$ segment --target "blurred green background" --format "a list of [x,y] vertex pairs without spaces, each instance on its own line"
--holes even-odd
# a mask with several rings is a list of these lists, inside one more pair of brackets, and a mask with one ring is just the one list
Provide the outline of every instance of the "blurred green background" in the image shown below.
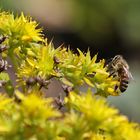
[[60,46],[63,42],[66,46],[70,45],[73,50],[76,51],[76,48],[80,48],[81,50],[85,51],[89,48],[92,55],[98,53],[99,58],[103,58],[107,59],[113,57],[117,54],[122,54],[129,64],[131,72],[135,80],[130,82],[128,89],[125,93],[118,97],[109,97],[108,100],[112,105],[118,107],[122,113],[128,116],[131,120],[140,122],[140,108],[139,110],[140,102],[140,92],[138,87],[140,86],[140,0],[97,0],[41,0],[37,1],[33,0],[0,0],[0,6],[2,9],[15,12],[15,14],[23,12],[27,15],[32,15],[33,19],[37,20],[44,29],[44,32],[49,40],[53,39],[55,46]]

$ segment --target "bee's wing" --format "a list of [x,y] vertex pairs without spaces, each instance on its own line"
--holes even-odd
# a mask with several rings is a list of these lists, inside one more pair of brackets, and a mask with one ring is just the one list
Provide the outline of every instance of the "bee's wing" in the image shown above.
[[131,81],[135,81],[130,71],[129,72],[129,78]]
[[124,69],[127,74],[130,81],[134,81],[134,79],[130,71],[129,72],[129,68],[128,70],[124,65],[123,67]]

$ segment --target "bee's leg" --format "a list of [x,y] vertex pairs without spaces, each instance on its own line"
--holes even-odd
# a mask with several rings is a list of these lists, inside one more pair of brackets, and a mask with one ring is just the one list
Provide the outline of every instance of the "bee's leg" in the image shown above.
[[120,83],[121,79],[118,79],[118,82],[120,82],[116,84],[114,88],[115,92],[119,92],[116,90],[120,89]]
[[116,92],[119,87],[118,85],[117,85],[116,84],[114,89]]
[[114,71],[110,73],[109,77],[114,76],[112,77],[116,77],[116,73],[115,75],[116,72]]

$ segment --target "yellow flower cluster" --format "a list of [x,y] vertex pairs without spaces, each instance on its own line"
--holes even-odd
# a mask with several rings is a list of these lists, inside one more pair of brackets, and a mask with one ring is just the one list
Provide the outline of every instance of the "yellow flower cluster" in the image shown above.
[[104,99],[97,99],[89,90],[86,94],[78,95],[74,92],[71,92],[70,96],[66,100],[67,112],[61,112],[57,111],[54,107],[52,98],[45,98],[41,96],[39,92],[32,92],[26,96],[18,91],[15,91],[16,98],[9,98],[3,95],[0,96],[0,138],[3,140],[12,139],[10,140],[20,139],[18,140],[24,139],[28,140],[33,139],[37,140],[41,139],[48,140],[92,140],[131,140],[140,139],[140,129],[138,124],[127,121],[129,120],[124,116],[119,114],[118,110],[114,108],[108,106],[108,105]]
[[[1,11],[0,14],[0,38],[0,53],[2,54],[2,58],[0,61],[0,88],[3,87],[6,93],[0,95],[0,140],[56,140],[140,140],[140,129],[138,124],[129,122],[126,116],[120,115],[118,110],[109,106],[105,100],[96,95],[106,97],[111,95],[114,96],[120,95],[119,91],[115,90],[115,86],[119,85],[119,81],[114,79],[107,71],[104,59],[97,61],[97,55],[91,57],[89,49],[86,54],[77,49],[78,53],[74,53],[68,48],[64,47],[54,48],[52,42],[48,43],[45,38],[43,38],[42,30],[37,28],[38,24],[29,17],[25,17],[23,13],[19,16],[15,16],[10,13]],[[42,87],[47,89],[49,82],[51,78],[55,78],[61,83],[64,90],[67,93],[64,102],[58,99],[49,98],[45,98],[42,93],[43,92]],[[8,70],[6,69],[11,67],[5,59],[10,58],[16,76],[15,79],[17,82],[15,86],[10,78],[8,72],[2,72]],[[61,112],[55,108],[55,104],[63,106],[64,105],[66,112]],[[84,93],[79,89],[83,86],[88,88],[87,92]],[[17,90],[17,86],[21,89],[22,93]]]

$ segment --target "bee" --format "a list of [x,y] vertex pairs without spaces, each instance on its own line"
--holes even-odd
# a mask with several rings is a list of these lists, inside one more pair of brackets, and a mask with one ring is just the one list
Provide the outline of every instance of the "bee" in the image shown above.
[[126,90],[127,88],[130,80],[133,79],[131,72],[129,70],[129,66],[125,59],[120,55],[116,55],[115,57],[111,59],[111,60],[107,65],[107,70],[110,74],[109,77],[112,76],[119,81],[119,85],[117,85],[115,86],[115,90],[117,90],[119,88],[121,92],[127,91]]

